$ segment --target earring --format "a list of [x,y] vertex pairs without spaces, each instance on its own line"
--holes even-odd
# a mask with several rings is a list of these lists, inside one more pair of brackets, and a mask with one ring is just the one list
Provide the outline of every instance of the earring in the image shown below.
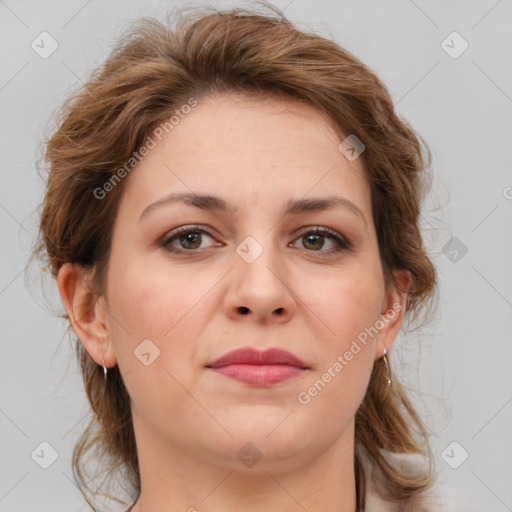
[[389,359],[388,359],[386,347],[384,347],[384,352],[383,359],[386,366],[387,375],[385,376],[388,382],[388,389],[391,385],[391,371],[389,363]]
[[104,358],[105,357],[102,357],[103,361],[104,380],[105,384],[106,383],[107,377],[107,369],[105,365]]

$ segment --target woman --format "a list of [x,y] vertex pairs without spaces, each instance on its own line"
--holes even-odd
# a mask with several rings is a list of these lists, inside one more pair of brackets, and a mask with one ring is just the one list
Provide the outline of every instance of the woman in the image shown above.
[[63,107],[58,127],[47,145],[48,179],[41,221],[41,253],[46,254],[77,342],[75,347],[94,416],[73,451],[73,469],[83,495],[95,511],[94,499],[106,489],[93,488],[85,454],[94,454],[108,478],[120,475],[134,502],[129,511],[299,510],[320,511],[434,510],[436,477],[427,432],[391,368],[387,357],[404,322],[418,323],[436,291],[436,273],[423,244],[419,228],[420,203],[427,183],[429,156],[424,157],[419,137],[395,112],[386,88],[370,69],[334,42],[298,30],[285,18],[237,10],[187,14],[171,29],[152,19],[140,20],[124,34],[105,63]]

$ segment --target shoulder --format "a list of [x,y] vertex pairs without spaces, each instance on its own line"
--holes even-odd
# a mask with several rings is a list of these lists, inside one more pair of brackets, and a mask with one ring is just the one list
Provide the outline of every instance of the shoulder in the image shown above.
[[[367,456],[362,456],[362,462],[365,468],[366,480],[366,510],[373,512],[455,512],[449,491],[447,487],[443,482],[439,480],[429,489],[420,495],[409,501],[406,504],[398,501],[392,502],[384,500],[377,492],[375,484],[380,470],[372,464]],[[428,466],[429,461],[419,454],[396,453],[384,451],[381,451],[389,461],[395,466],[399,468],[403,468],[404,472]]]

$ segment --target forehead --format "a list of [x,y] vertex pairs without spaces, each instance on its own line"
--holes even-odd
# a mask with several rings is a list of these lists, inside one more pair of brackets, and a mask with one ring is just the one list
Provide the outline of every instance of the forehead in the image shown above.
[[309,195],[331,195],[338,192],[358,204],[368,217],[371,209],[368,188],[361,159],[350,161],[338,150],[341,139],[323,114],[307,103],[268,97],[250,97],[230,94],[213,96],[198,100],[198,104],[162,137],[131,173],[123,202],[128,201],[137,211],[170,192],[207,193],[225,198],[229,202],[242,208],[258,202],[259,207],[285,201],[289,197],[299,198]]

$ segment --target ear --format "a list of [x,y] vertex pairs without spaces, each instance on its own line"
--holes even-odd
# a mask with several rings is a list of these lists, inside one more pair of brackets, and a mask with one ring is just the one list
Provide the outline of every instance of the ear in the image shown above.
[[412,275],[409,271],[401,270],[397,270],[393,272],[396,284],[387,294],[382,305],[382,311],[380,319],[384,326],[380,329],[375,350],[375,360],[384,356],[384,347],[389,354],[403,323],[406,310],[407,296],[413,280]]
[[61,299],[69,317],[73,330],[92,358],[98,365],[103,366],[103,357],[107,368],[115,366],[117,362],[110,339],[110,334],[107,311],[104,297],[100,297],[93,292],[92,283],[92,271],[71,263],[66,263],[60,268],[57,278],[57,282]]

